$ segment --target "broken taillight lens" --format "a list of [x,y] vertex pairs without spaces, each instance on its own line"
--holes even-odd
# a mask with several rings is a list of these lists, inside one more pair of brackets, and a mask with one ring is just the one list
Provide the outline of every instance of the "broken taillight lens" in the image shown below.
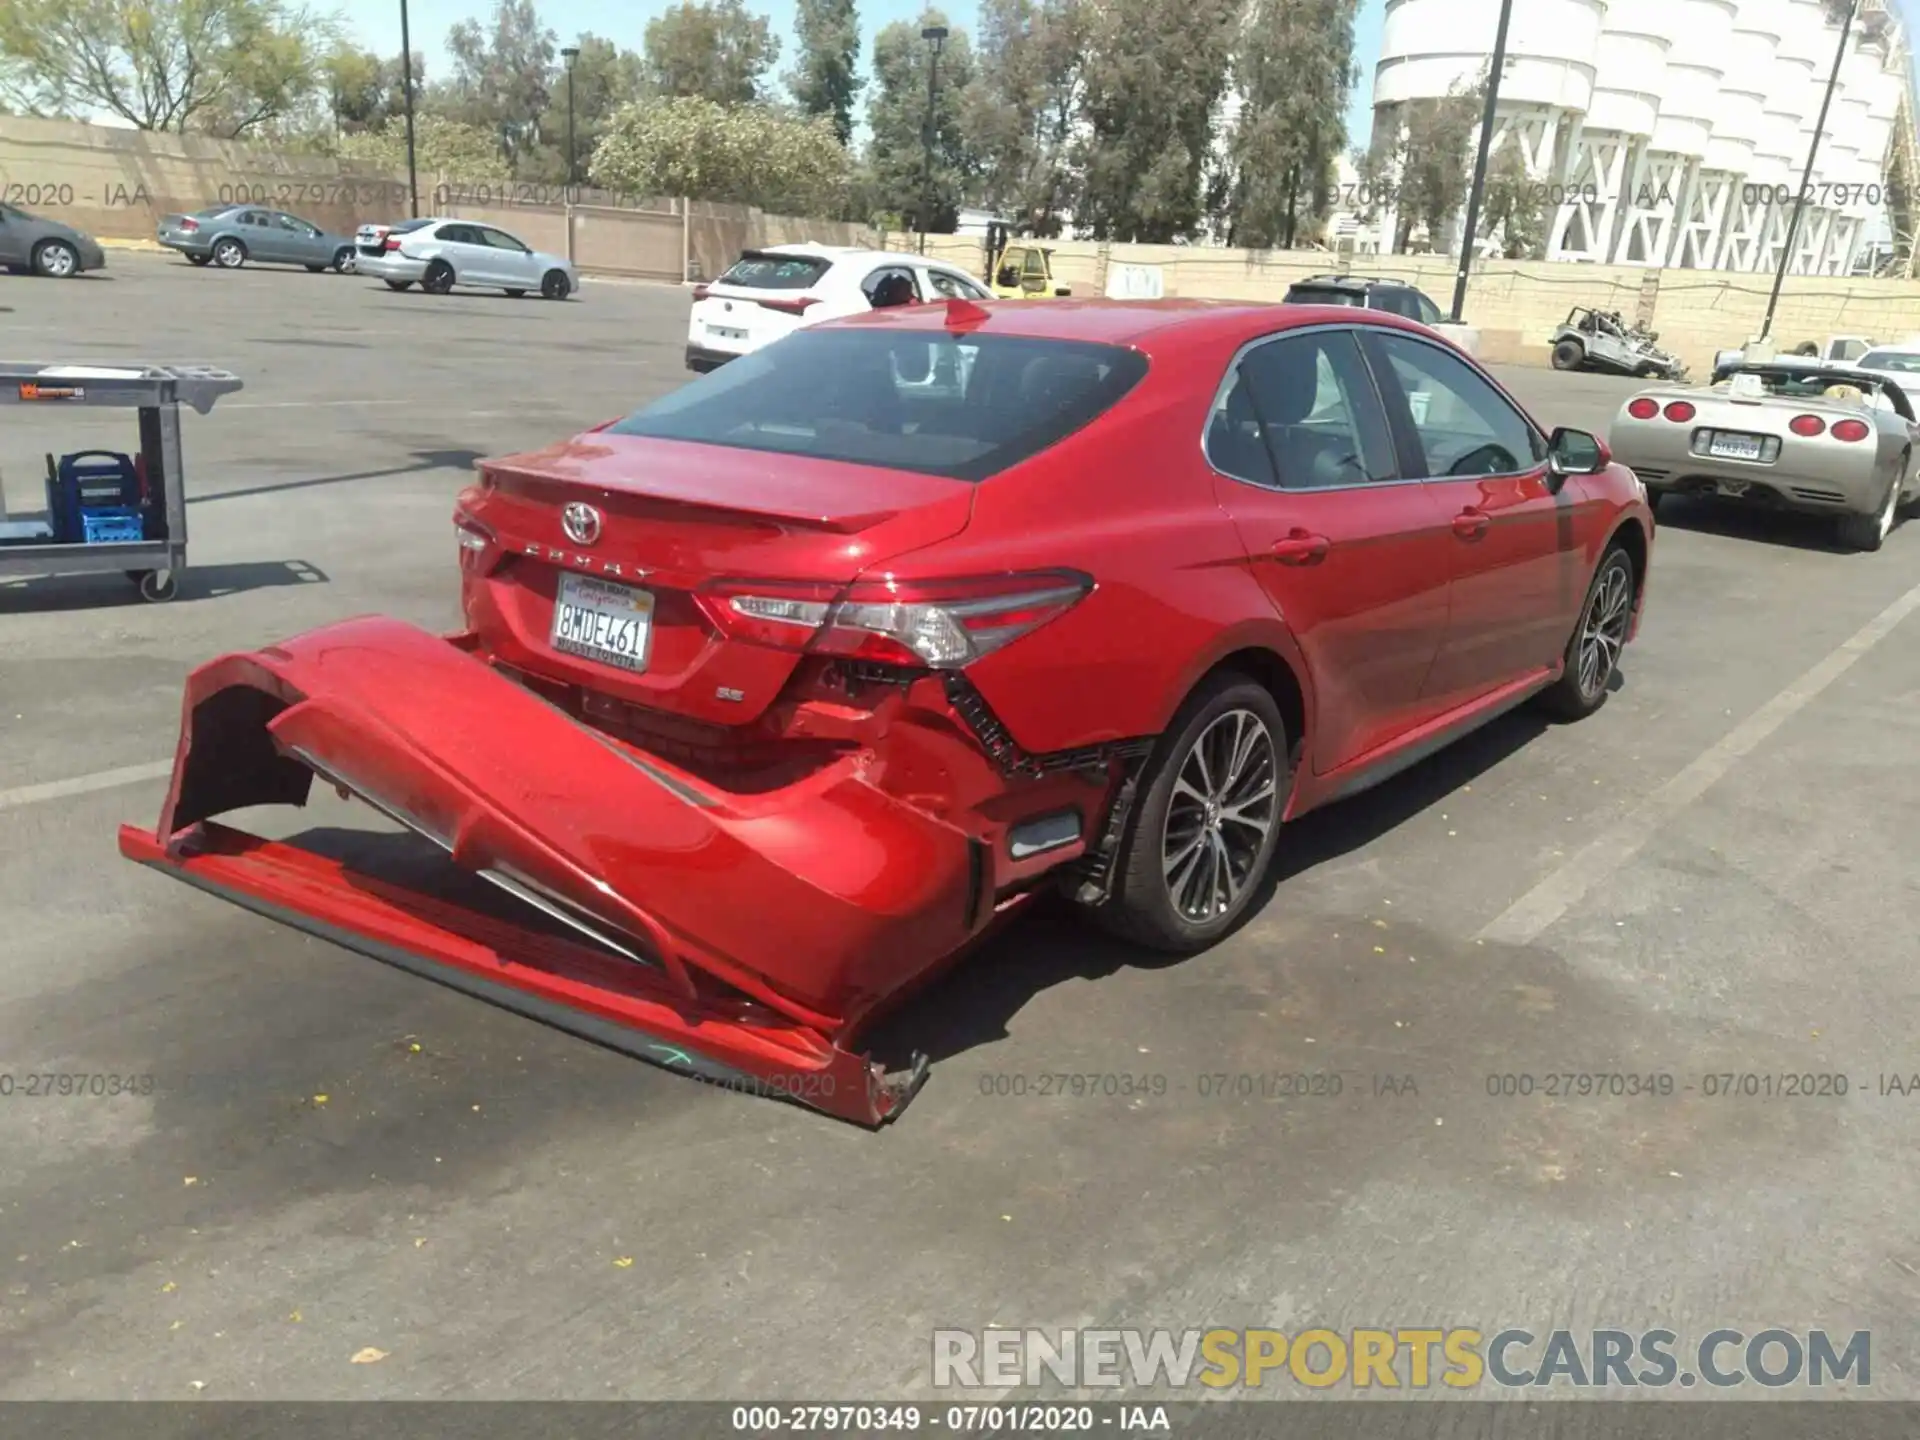
[[484,574],[497,541],[492,531],[472,516],[456,511],[454,521],[459,549],[459,562],[462,570]]
[[778,582],[722,581],[706,588],[698,598],[717,627],[733,636],[783,648],[916,668],[957,669],[976,661],[1064,613],[1093,590],[1092,578],[1076,572],[1053,571],[944,581],[876,581],[855,583],[836,596],[839,587]]
[[388,235],[385,239],[383,248],[385,252],[390,253],[400,251],[402,242],[401,237],[394,235]]
[[1092,589],[1091,578],[1074,572],[1046,572],[953,581],[917,582],[878,581],[855,584],[834,608],[811,648],[845,658],[946,669],[961,668],[1034,630],[1079,603]]

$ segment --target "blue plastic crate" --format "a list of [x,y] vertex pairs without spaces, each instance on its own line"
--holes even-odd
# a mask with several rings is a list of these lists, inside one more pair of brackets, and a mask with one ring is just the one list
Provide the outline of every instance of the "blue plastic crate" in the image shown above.
[[86,544],[137,542],[144,538],[142,517],[138,511],[122,508],[99,508],[82,511],[80,517]]

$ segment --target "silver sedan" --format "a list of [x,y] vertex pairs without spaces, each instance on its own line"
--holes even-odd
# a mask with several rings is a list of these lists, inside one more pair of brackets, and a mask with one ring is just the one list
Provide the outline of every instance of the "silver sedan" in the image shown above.
[[1655,506],[1667,494],[1709,495],[1748,505],[1762,505],[1836,517],[1842,542],[1859,551],[1879,550],[1905,507],[1920,496],[1920,429],[1910,397],[1892,377],[1856,369],[1777,360],[1723,368],[1708,387],[1652,386],[1625,402],[1614,423],[1609,440],[1616,457],[1638,474]]

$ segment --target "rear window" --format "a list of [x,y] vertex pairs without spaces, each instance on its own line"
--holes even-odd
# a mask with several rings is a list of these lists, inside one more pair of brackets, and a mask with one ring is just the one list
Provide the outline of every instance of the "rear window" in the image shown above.
[[978,481],[1011,467],[1084,427],[1125,395],[1145,373],[1148,363],[1138,352],[1114,346],[1023,337],[853,329],[800,331],[686,385],[610,427],[611,433],[715,444]]
[[1357,306],[1364,303],[1364,295],[1341,288],[1301,286],[1296,285],[1287,292],[1284,303],[1323,305]]
[[432,219],[412,219],[386,227],[388,234],[405,234],[413,232],[435,223]]
[[725,272],[717,283],[748,288],[776,290],[803,290],[811,285],[828,271],[832,261],[819,257],[747,253]]

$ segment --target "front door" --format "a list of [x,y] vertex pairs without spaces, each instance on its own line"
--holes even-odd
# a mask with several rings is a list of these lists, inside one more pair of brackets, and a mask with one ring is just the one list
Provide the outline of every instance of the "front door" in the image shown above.
[[1378,749],[1421,722],[1424,682],[1445,635],[1449,563],[1447,526],[1428,487],[1402,478],[1383,407],[1351,326],[1289,331],[1246,349],[1227,378],[1210,421],[1206,444],[1222,506],[1236,522],[1252,569],[1299,644],[1310,672],[1316,722],[1309,761],[1317,774],[1332,771]]
[[480,236],[490,249],[488,263],[498,283],[508,288],[537,289],[540,279],[530,250],[516,238],[497,228],[482,226],[478,228]]
[[479,227],[469,223],[441,226],[435,236],[445,248],[445,259],[453,267],[457,282],[471,285],[490,286],[500,283],[493,260],[494,253],[479,234]]
[[1576,506],[1584,492],[1572,485],[1556,496],[1547,484],[1547,441],[1525,415],[1473,366],[1449,348],[1419,336],[1375,330],[1365,342],[1410,467],[1421,474],[1447,525],[1451,573],[1448,634],[1427,686],[1428,697],[1448,709],[1551,666],[1566,647],[1587,579],[1577,541]]
[[26,220],[22,213],[0,204],[0,265],[26,265],[30,259],[26,237]]

